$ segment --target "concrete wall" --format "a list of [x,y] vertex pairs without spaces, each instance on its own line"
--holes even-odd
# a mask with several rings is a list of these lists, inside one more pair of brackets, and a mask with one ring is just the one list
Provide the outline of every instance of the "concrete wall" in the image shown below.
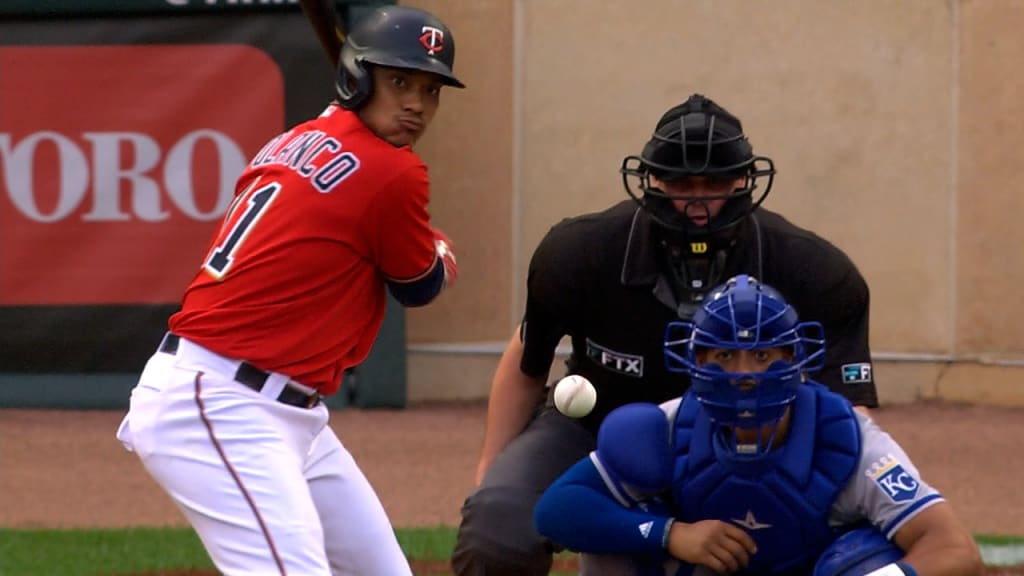
[[461,281],[437,305],[408,312],[409,400],[485,397],[498,353],[522,314],[528,258],[545,231],[561,218],[602,208],[624,197],[617,170],[623,156],[639,152],[662,112],[694,92],[707,94],[741,118],[757,152],[774,158],[780,173],[767,205],[828,238],[852,255],[873,289],[872,346],[878,358],[877,381],[883,401],[898,402],[923,397],[1024,404],[1024,291],[1024,227],[1015,226],[1024,209],[1024,197],[1015,190],[1024,138],[1024,81],[1017,71],[1024,57],[1024,1],[846,0],[478,0],[410,0],[404,3],[432,10],[451,26],[457,41],[456,71],[469,90],[446,92],[441,112],[419,149],[431,167],[434,185],[432,214],[458,245]]

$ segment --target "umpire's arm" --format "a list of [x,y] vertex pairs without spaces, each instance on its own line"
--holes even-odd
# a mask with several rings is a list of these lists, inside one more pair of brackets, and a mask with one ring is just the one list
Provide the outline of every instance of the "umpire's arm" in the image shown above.
[[497,456],[511,441],[523,431],[545,396],[546,374],[539,377],[530,376],[521,371],[520,367],[524,348],[519,327],[515,332],[502,355],[492,381],[489,395],[484,443],[475,478],[476,484],[480,484],[486,471]]

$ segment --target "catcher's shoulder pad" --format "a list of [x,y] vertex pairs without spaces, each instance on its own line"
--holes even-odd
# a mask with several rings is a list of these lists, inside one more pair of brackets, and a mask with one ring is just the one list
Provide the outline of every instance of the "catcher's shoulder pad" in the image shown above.
[[641,493],[651,494],[660,492],[670,487],[672,476],[672,460],[669,422],[665,412],[657,405],[650,403],[633,403],[616,408],[604,419],[598,432],[597,455],[606,470],[615,480]]

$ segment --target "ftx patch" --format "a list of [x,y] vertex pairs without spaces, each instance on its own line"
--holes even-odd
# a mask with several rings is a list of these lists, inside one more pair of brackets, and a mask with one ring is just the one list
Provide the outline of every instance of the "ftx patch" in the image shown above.
[[591,360],[608,370],[624,375],[637,378],[642,378],[644,374],[644,357],[616,351],[598,344],[587,338],[586,343],[586,353]]

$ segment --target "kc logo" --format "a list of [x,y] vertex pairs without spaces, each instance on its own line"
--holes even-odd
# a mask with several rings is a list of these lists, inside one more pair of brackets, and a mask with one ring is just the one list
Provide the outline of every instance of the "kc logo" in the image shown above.
[[871,466],[865,473],[870,478],[878,485],[889,498],[895,502],[906,502],[916,497],[919,487],[919,483],[915,477],[905,470],[896,458],[891,454],[882,458]]
[[880,486],[893,501],[900,502],[908,501],[912,499],[916,496],[919,484],[916,479],[904,470],[901,466],[898,465],[880,477],[876,479],[876,483]]
[[431,26],[423,26],[421,32],[419,39],[420,43],[427,49],[427,53],[432,56],[436,53],[442,51],[444,47],[444,33],[441,29]]

